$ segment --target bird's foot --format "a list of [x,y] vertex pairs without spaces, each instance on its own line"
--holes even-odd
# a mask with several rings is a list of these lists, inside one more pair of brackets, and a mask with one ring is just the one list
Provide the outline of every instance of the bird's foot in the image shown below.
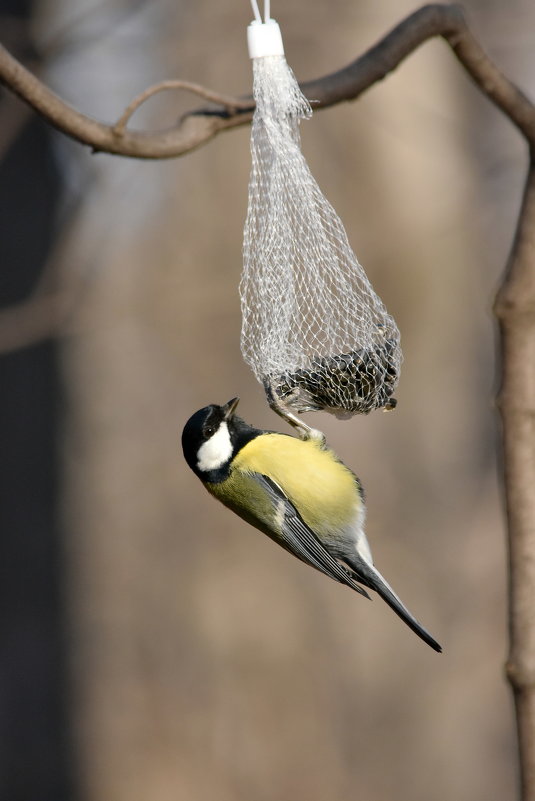
[[264,382],[264,387],[270,408],[281,417],[295,429],[302,440],[313,440],[323,446],[325,443],[325,435],[320,431],[311,427],[290,410],[287,407],[281,400],[273,389],[272,381],[267,378]]

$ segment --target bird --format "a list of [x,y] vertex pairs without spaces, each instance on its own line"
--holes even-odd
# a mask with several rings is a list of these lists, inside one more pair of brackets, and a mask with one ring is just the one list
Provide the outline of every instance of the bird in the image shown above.
[[409,611],[374,565],[371,550],[364,531],[365,513],[365,496],[360,480],[327,446],[322,432],[306,426],[305,438],[259,429],[247,423],[235,413],[240,398],[235,397],[223,405],[211,404],[195,412],[187,421],[182,432],[182,445],[185,461],[212,496],[303,562],[369,599],[368,589],[375,591],[410,628],[437,653],[442,651],[441,646]]

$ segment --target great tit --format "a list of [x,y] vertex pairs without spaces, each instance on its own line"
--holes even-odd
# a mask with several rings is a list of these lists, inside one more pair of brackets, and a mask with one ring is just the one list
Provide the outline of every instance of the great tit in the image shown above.
[[411,614],[374,566],[370,548],[363,529],[365,517],[364,493],[360,481],[326,445],[322,433],[308,427],[305,439],[252,427],[234,413],[240,399],[234,398],[224,405],[209,405],[194,413],[187,422],[182,433],[182,444],[185,460],[209,492],[230,509],[302,561],[368,598],[365,588],[376,591],[403,621],[435,651],[441,652],[441,647]]

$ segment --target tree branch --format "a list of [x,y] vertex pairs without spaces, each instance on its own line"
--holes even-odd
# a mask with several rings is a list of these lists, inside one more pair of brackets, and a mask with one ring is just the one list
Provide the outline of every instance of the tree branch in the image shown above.
[[214,92],[206,88],[199,84],[181,80],[165,80],[146,89],[132,100],[113,127],[114,132],[118,135],[123,135],[128,121],[137,109],[152,96],[165,90],[180,89],[196,94],[207,100],[217,103],[225,107],[231,113],[237,110],[246,110],[251,108],[251,99],[243,100],[229,96]]
[[[456,5],[426,5],[409,16],[373,47],[345,68],[316,80],[303,83],[302,88],[307,97],[315,101],[314,108],[325,108],[341,102],[355,99],[394,69],[411,53],[431,37],[440,36],[445,39],[466,71],[481,90],[517,127],[532,142],[535,137],[535,109],[528,99],[500,72],[484,52],[467,27],[461,8]],[[246,98],[225,100],[211,108],[199,108],[186,113],[175,127],[155,132],[131,131],[118,124],[107,125],[85,115],[64,102],[0,46],[0,81],[30,105],[59,130],[98,151],[139,158],[158,159],[180,156],[204,144],[221,132],[250,122],[253,110],[252,100]],[[216,93],[206,89],[214,99],[221,99]]]
[[507,515],[509,531],[509,605],[510,647],[506,670],[515,701],[521,768],[522,798],[526,801],[535,799],[535,211],[535,156],[533,152],[519,220],[506,275],[495,302],[495,312],[499,321],[502,357],[502,382],[498,402],[503,424],[503,457]]

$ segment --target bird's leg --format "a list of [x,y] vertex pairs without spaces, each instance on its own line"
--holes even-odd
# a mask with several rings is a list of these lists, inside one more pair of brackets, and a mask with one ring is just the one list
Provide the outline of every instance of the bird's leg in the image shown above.
[[275,391],[273,384],[273,379],[269,378],[265,378],[263,383],[267,398],[270,408],[292,426],[296,429],[301,439],[309,439],[313,429],[309,426],[290,410],[282,401]]
[[269,378],[265,378],[263,383],[267,398],[270,408],[296,429],[299,436],[302,440],[313,440],[318,442],[323,446],[325,443],[325,435],[320,431],[311,427],[307,424],[291,411],[287,407],[281,400],[274,389],[273,384],[273,380]]

